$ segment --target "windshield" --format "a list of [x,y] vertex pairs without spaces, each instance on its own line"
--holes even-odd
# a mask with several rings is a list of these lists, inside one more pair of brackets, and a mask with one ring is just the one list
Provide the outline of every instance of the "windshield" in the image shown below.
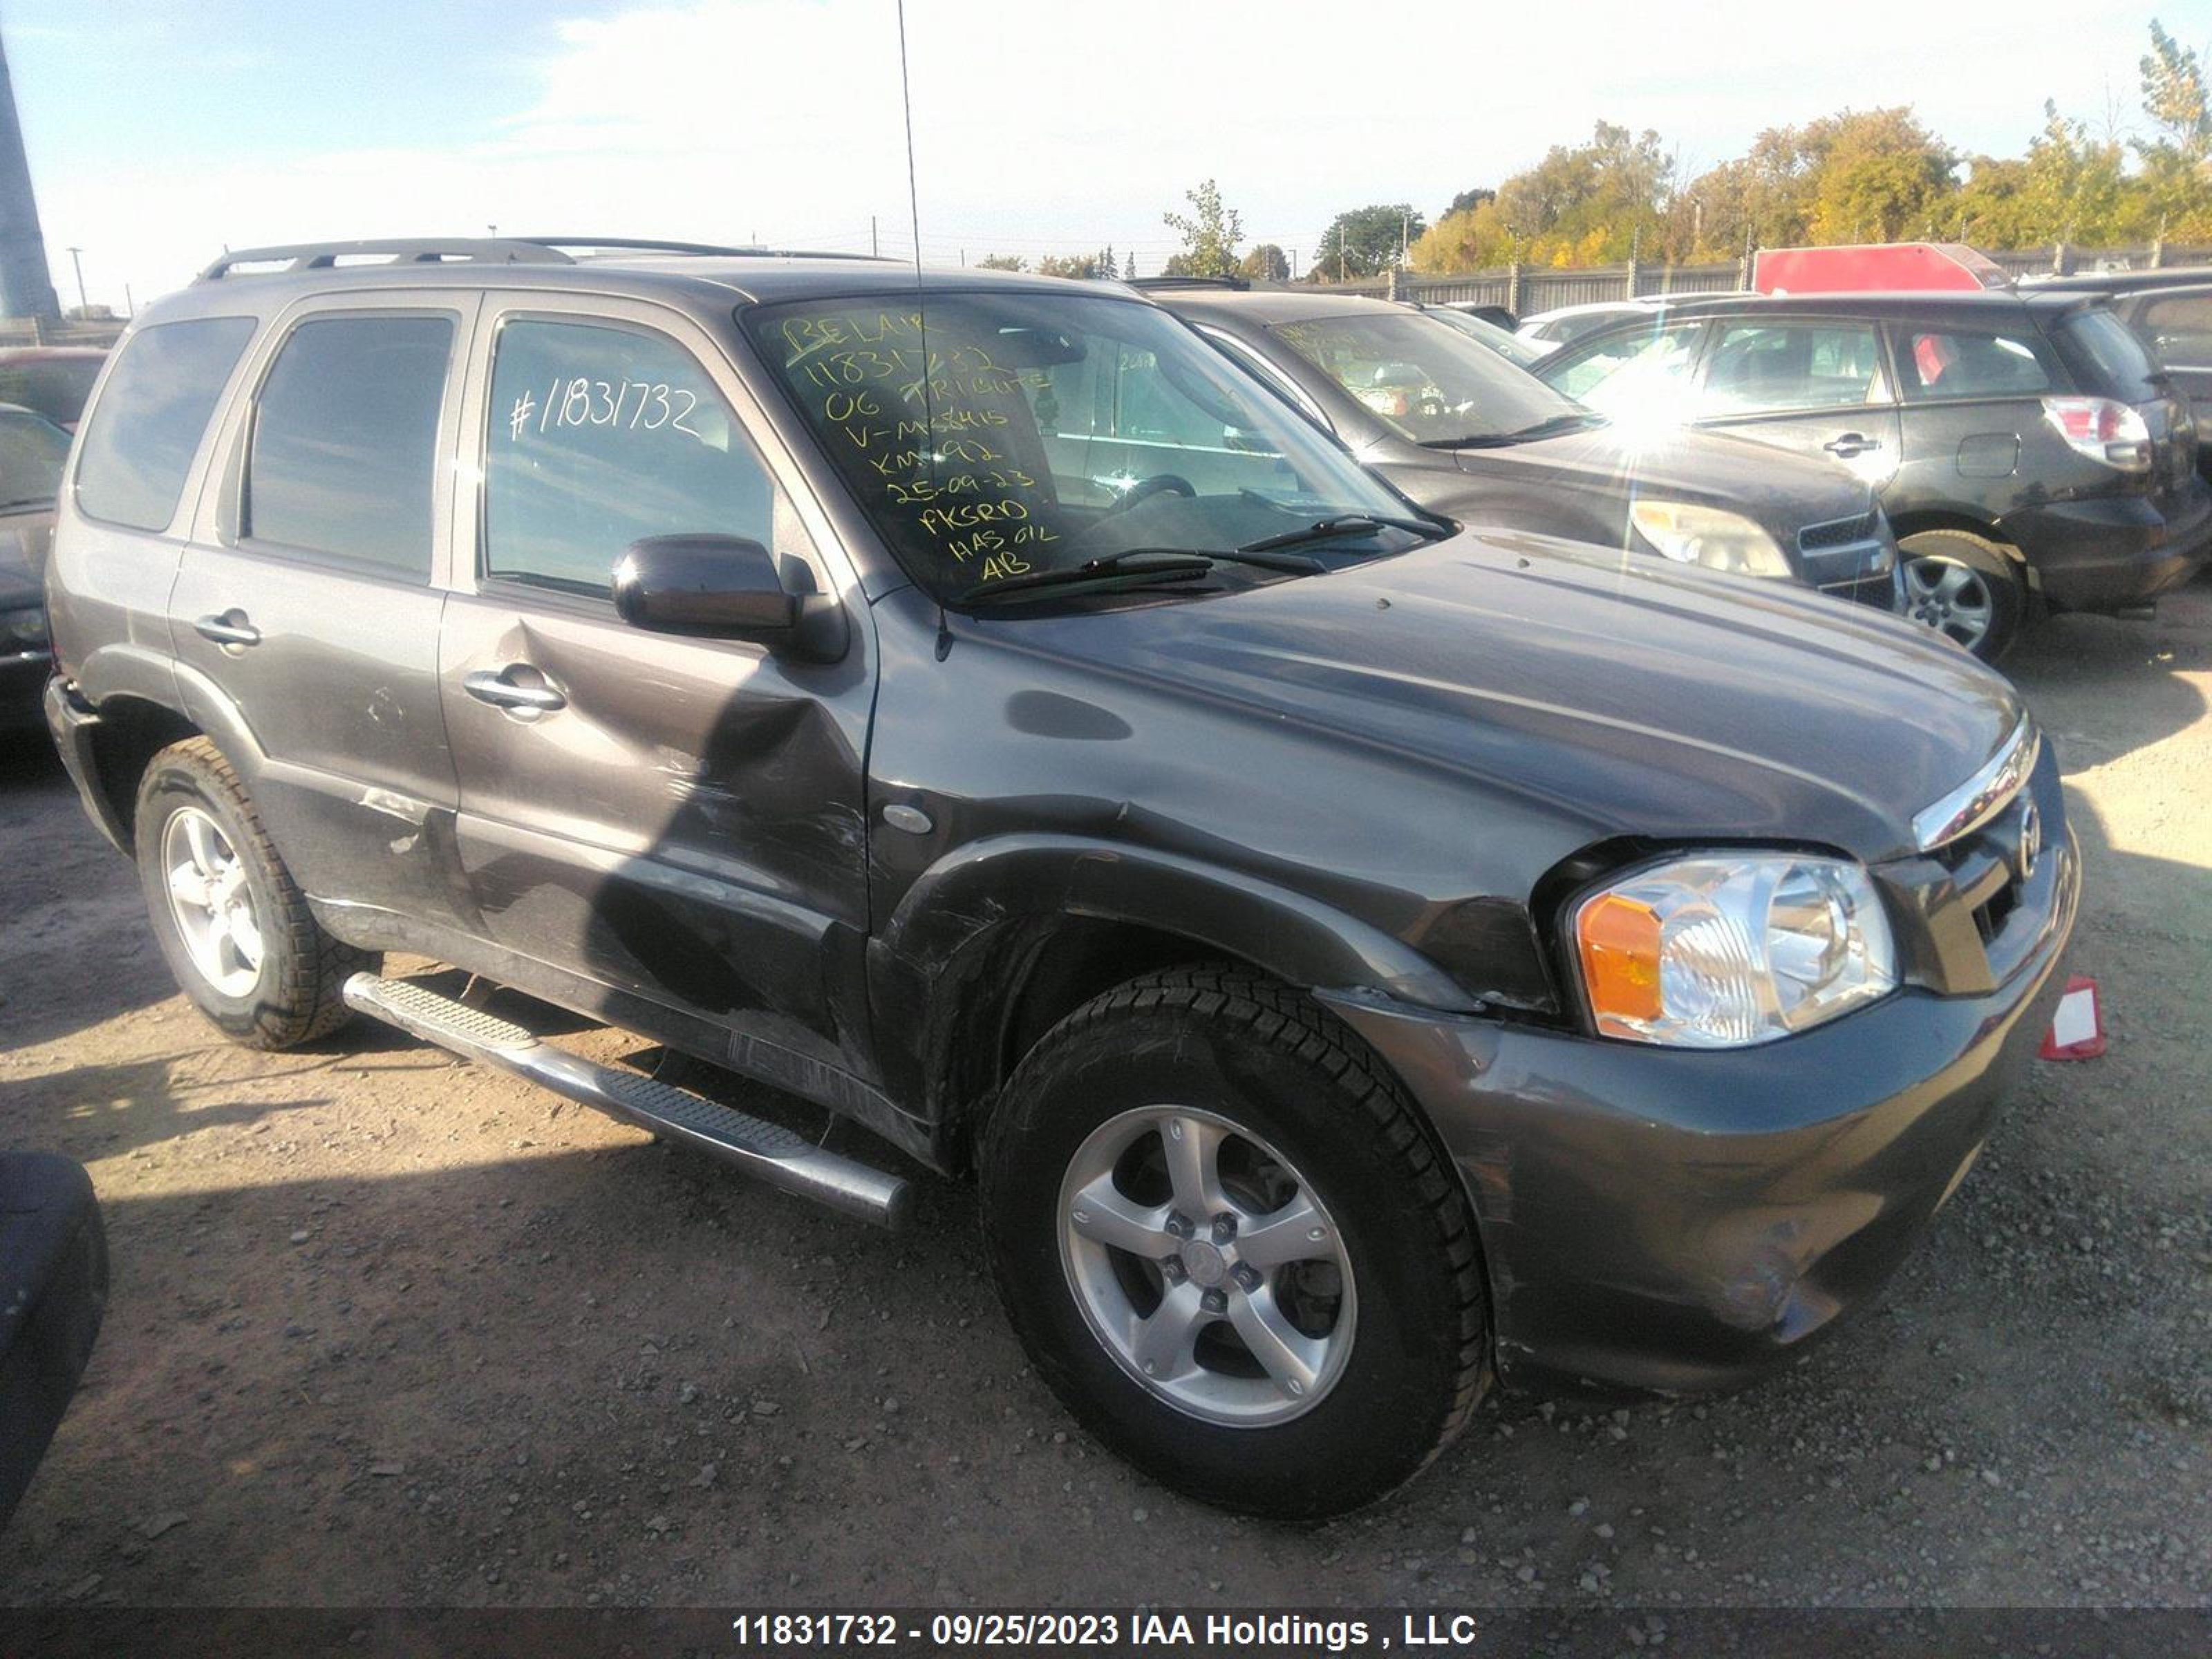
[[1328,374],[1399,434],[1418,442],[1440,444],[1500,439],[1565,422],[1585,412],[1522,370],[1468,337],[1455,327],[1421,313],[1394,311],[1336,315],[1279,325],[1272,331],[1293,350]]
[[70,441],[67,434],[45,419],[27,414],[0,414],[0,509],[50,503],[55,501]]
[[[1150,304],[1087,295],[972,293],[781,304],[746,313],[747,330],[903,569],[940,599],[972,598],[992,585],[1077,568],[1139,550],[1222,555],[1334,518],[1404,519],[1408,507],[1284,403],[1179,322]],[[1400,530],[1347,528],[1305,549],[1311,568],[1399,550],[1416,538]],[[1262,580],[1254,565],[1223,566],[1222,580]]]

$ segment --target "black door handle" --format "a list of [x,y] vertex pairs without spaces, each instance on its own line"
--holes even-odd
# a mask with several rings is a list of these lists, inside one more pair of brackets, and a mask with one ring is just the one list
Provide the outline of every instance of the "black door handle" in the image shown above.
[[1851,457],[1881,447],[1880,441],[1870,439],[1861,434],[1853,432],[1842,434],[1820,447],[1825,450],[1841,458]]
[[526,665],[512,665],[500,671],[478,671],[465,677],[464,690],[477,700],[526,719],[557,711],[566,707],[566,697],[550,684],[516,684],[507,677],[519,672],[537,672]]
[[252,625],[242,611],[234,608],[223,613],[203,617],[194,623],[195,629],[201,636],[224,647],[235,649],[258,645],[263,638],[260,631]]

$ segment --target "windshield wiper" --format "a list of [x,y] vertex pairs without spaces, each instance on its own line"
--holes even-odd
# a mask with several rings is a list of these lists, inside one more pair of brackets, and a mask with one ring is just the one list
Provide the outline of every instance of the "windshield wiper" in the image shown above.
[[1422,447],[1446,449],[1498,447],[1526,442],[1606,423],[1605,417],[1592,411],[1579,410],[1559,415],[1523,428],[1503,433],[1468,434],[1453,438],[1422,441]]
[[954,602],[965,606],[994,603],[1002,598],[1015,599],[1046,589],[1079,584],[1115,585],[1159,580],[1178,581],[1196,579],[1213,568],[1213,556],[1188,550],[1139,548],[1089,559],[1080,565],[1033,572],[981,584],[959,594]]
[[1387,528],[1397,528],[1432,540],[1441,532],[1435,525],[1418,520],[1359,513],[1346,513],[1320,520],[1300,527],[1242,544],[1235,551],[1242,555],[1251,555],[1316,541],[1370,532]]

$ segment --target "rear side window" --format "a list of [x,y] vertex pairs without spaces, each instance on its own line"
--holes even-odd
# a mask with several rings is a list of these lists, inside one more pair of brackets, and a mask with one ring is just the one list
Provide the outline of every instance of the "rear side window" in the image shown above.
[[0,365],[0,400],[27,407],[56,422],[68,424],[77,422],[105,359],[98,354],[49,357],[20,358]]
[[1864,404],[1875,392],[1878,376],[1878,343],[1874,326],[1861,322],[1731,325],[1722,332],[1706,375],[1705,399],[1711,413],[1842,406]]
[[76,506],[89,518],[148,532],[165,529],[174,516],[185,478],[220,395],[257,325],[250,318],[220,318],[157,325],[137,331],[126,346],[94,411],[84,435],[76,483]]
[[483,568],[489,577],[605,599],[614,567],[631,541],[669,534],[704,533],[738,537],[811,562],[811,550],[787,502],[750,446],[732,410],[691,353],[664,337],[617,325],[516,319],[501,327],[495,356],[485,466]]
[[2048,345],[2032,331],[1906,330],[1900,338],[1899,376],[1902,393],[1909,402],[1954,398],[2027,396],[2051,389],[2061,380]]
[[2136,332],[2167,368],[2202,370],[2212,369],[2212,293],[2166,295],[2151,300],[2142,308]]
[[312,320],[298,326],[282,348],[258,400],[242,521],[246,535],[383,572],[427,580],[430,564],[435,441],[453,334],[448,316],[349,316]]

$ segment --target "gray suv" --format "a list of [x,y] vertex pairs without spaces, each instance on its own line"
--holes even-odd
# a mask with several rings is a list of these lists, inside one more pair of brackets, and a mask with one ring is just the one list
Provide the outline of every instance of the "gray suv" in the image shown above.
[[[536,998],[795,1096],[980,1188],[986,1253],[1038,1372],[1097,1435],[1164,1482],[1214,1502],[1281,1516],[1334,1514],[1395,1488],[1462,1429],[1492,1380],[1674,1390],[1732,1385],[1789,1358],[1875,1295],[1971,1164],[2051,1012],[2079,888],[2055,759],[2009,686],[1948,643],[1869,609],[1526,533],[1464,531],[1422,514],[1181,322],[1122,288],[864,261],[506,242],[275,249],[230,257],[137,319],[101,381],[66,475],[51,568],[50,724],[90,817],[137,863],[154,933],[189,999],[236,1041],[270,1049],[319,1040],[363,1012],[879,1223],[902,1219],[908,1183],[765,1117],[572,1052],[512,1017]],[[489,1006],[379,969],[402,950],[529,994]]]

